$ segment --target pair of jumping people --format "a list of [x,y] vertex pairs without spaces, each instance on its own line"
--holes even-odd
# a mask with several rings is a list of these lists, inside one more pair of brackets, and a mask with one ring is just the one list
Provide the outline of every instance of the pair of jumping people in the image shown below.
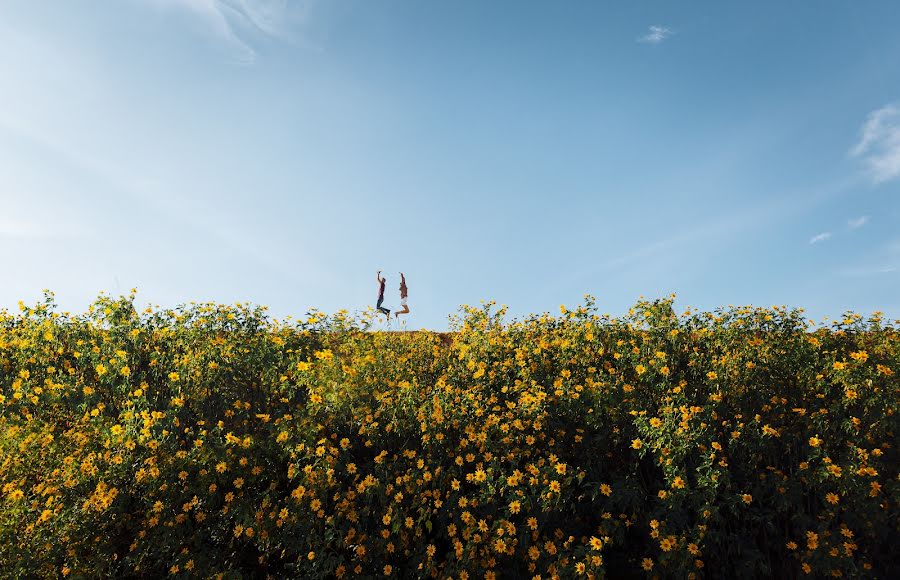
[[[383,307],[384,295],[386,283],[386,278],[381,276],[380,269],[375,276],[379,284],[379,292],[376,306],[377,310],[385,314],[388,321],[390,320],[390,309]],[[400,294],[401,298],[400,303],[403,309],[395,312],[395,318],[399,318],[399,314],[408,314],[410,310],[407,304],[407,287],[404,274],[401,272]]]

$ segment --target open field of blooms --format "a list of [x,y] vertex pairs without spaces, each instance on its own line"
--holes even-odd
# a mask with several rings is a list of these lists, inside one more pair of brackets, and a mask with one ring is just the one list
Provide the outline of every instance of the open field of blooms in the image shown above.
[[492,303],[459,311],[451,334],[366,332],[366,321],[341,313],[289,322],[270,321],[262,308],[211,304],[137,312],[132,297],[102,298],[83,316],[58,313],[49,294],[45,303],[0,315],[0,577],[94,578],[437,577],[445,578],[694,577],[897,577],[900,486],[896,442],[900,335],[895,322],[849,314],[827,327],[813,329],[799,310],[732,308],[711,312],[673,312],[671,299],[639,303],[622,319],[599,315],[590,296],[580,308],[510,322]]

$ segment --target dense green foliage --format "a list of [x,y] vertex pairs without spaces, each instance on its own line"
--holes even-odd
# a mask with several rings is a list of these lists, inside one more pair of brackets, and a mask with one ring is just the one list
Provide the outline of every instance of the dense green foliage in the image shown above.
[[583,308],[508,322],[492,304],[462,309],[451,334],[366,332],[369,318],[315,314],[301,321],[271,322],[262,308],[208,304],[138,314],[129,298],[101,298],[85,315],[58,314],[49,295],[46,303],[0,315],[0,570],[4,577],[332,577],[336,576],[549,577],[896,577],[899,485],[896,441],[900,333],[880,318],[848,315],[830,327],[813,330],[799,310],[743,308],[677,315],[670,299],[639,303],[624,319],[598,316],[590,296]]

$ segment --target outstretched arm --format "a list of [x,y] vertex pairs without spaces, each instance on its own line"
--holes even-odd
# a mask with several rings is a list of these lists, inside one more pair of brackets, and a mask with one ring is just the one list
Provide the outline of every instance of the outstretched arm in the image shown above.
[[380,283],[382,279],[381,280],[380,272],[382,271],[378,270],[376,274],[376,280]]

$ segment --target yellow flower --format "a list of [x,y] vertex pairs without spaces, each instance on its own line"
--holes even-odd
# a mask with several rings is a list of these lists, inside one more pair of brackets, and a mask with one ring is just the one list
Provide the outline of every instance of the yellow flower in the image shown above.
[[846,363],[842,362],[839,362],[835,361],[833,365],[833,369],[836,370],[842,370],[846,367]]
[[646,367],[644,367],[644,366],[640,364],[635,367],[636,374],[640,375],[644,374],[646,371]]
[[612,492],[612,488],[607,484],[603,483],[605,484],[601,484],[600,489],[601,494],[605,496],[611,496]]
[[830,504],[835,505],[839,502],[839,496],[833,493],[830,493],[826,494],[826,499]]
[[682,489],[685,487],[685,483],[682,477],[678,476],[676,476],[671,486],[677,489]]
[[656,428],[660,427],[662,425],[662,421],[657,417],[654,417],[650,419],[649,423],[651,427]]
[[174,382],[179,380],[180,376],[177,372],[170,372],[168,376],[169,379]]
[[880,483],[873,481],[870,484],[870,488],[869,497],[876,497],[881,491],[882,487]]
[[642,448],[643,444],[643,442],[639,439],[634,439],[632,442],[631,447],[634,449],[638,450]]
[[644,571],[650,571],[653,567],[653,560],[649,558],[644,558],[641,565]]
[[558,463],[555,467],[556,473],[562,475],[566,473],[566,469],[567,467],[565,463]]
[[602,541],[601,539],[596,537],[597,536],[592,536],[590,539],[590,544],[592,549],[595,550],[600,550],[602,547]]
[[744,503],[748,505],[752,502],[752,495],[748,494],[744,494],[740,497]]
[[717,372],[711,371],[707,373],[707,376],[709,380],[714,380],[718,378]]

